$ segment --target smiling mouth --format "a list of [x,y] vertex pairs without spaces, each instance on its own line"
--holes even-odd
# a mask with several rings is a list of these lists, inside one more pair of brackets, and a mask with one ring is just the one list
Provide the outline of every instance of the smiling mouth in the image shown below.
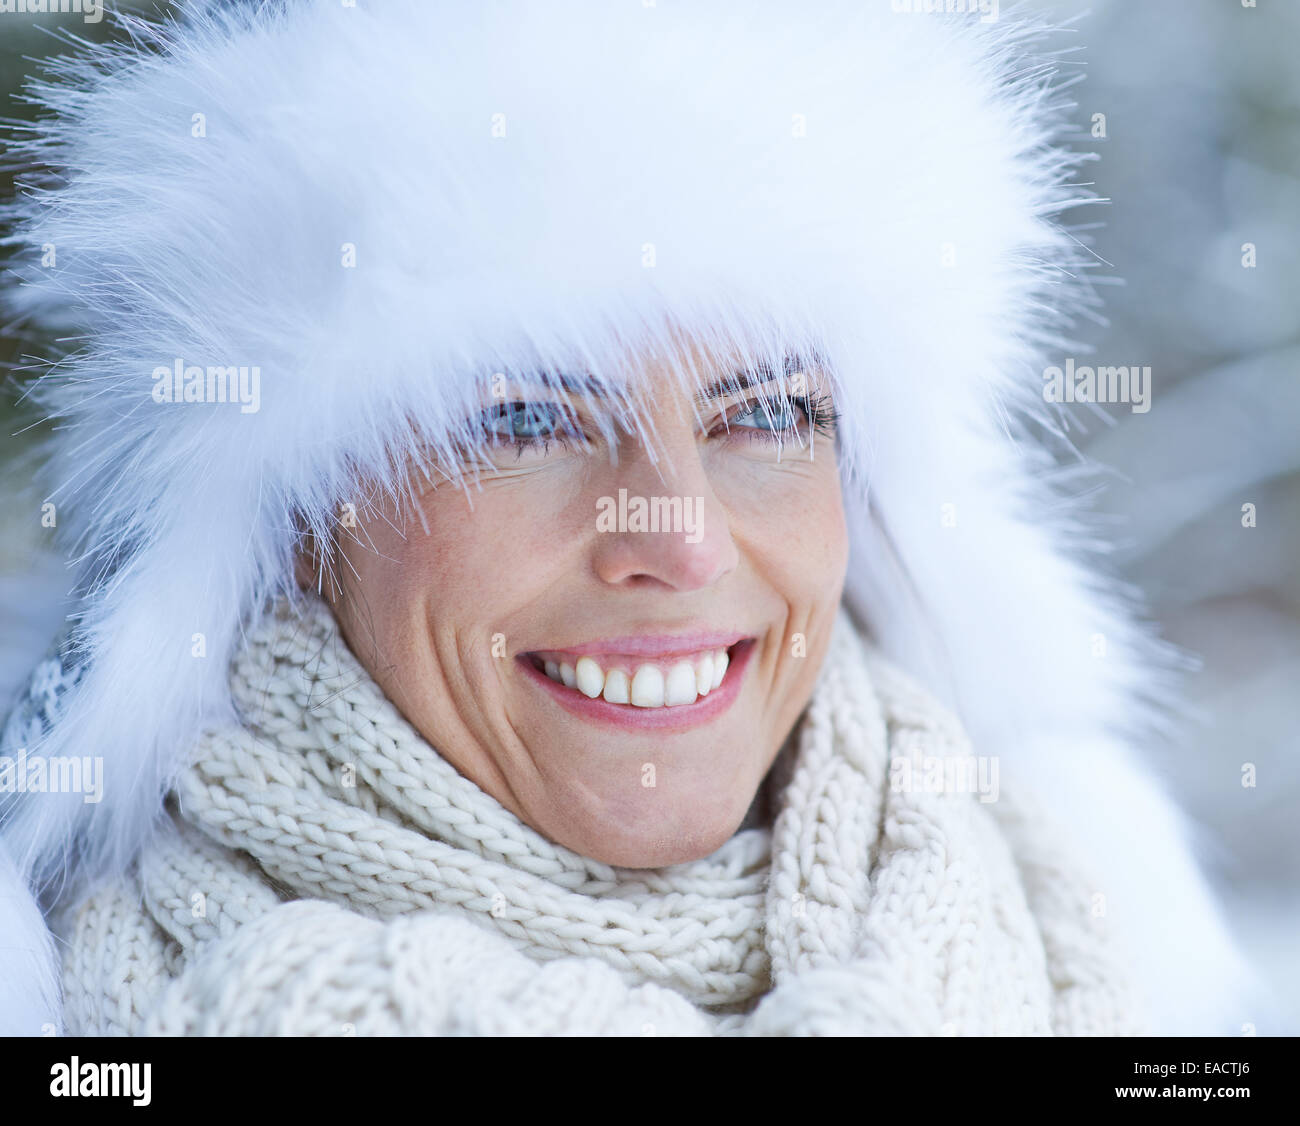
[[579,656],[553,651],[539,651],[525,654],[521,657],[551,682],[587,699],[627,708],[651,710],[689,706],[723,688],[737,650],[749,643],[743,640],[731,646],[705,649],[660,660],[615,656]]

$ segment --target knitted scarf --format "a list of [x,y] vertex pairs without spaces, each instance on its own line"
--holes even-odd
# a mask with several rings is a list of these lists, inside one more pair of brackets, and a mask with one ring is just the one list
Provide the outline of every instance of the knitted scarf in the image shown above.
[[655,870],[612,868],[546,840],[456,771],[407,723],[348,650],[326,604],[312,598],[270,612],[232,662],[232,681],[243,724],[206,733],[168,803],[169,820],[124,880],[100,887],[63,912],[65,1020],[68,1033],[221,1034],[1113,1034],[1143,1032],[1103,914],[1093,911],[1093,887],[1030,807],[1001,787],[996,797],[920,784],[934,764],[969,759],[970,749],[955,718],[871,650],[842,610],[812,700],[771,775],[774,821],[747,827],[706,859]]

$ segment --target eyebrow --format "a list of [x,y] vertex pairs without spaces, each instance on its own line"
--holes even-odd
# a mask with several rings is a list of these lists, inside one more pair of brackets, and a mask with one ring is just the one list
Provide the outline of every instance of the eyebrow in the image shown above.
[[797,354],[786,354],[783,358],[782,371],[779,375],[767,361],[759,361],[748,368],[735,371],[728,377],[721,378],[706,386],[696,397],[696,403],[701,404],[789,376],[817,364],[817,359]]
[[[696,396],[697,403],[702,403],[747,390],[820,364],[820,360],[815,356],[787,353],[783,358],[780,376],[767,361],[759,361],[745,369],[738,369],[706,385]],[[570,394],[600,398],[608,398],[612,390],[607,382],[589,373],[580,374],[542,370],[531,370],[512,374],[509,378],[520,385],[562,390]]]
[[526,386],[542,387],[548,389],[561,389],[567,393],[601,398],[608,397],[610,393],[609,384],[597,377],[587,374],[574,374],[541,370],[536,370],[512,374],[508,378],[514,382]]

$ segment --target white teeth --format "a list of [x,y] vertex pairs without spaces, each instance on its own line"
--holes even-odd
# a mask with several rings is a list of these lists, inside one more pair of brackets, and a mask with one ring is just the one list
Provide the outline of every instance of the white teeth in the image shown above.
[[714,661],[711,654],[707,654],[697,662],[695,671],[696,675],[696,693],[701,696],[706,695],[712,690],[713,684]]
[[688,662],[680,662],[672,667],[667,677],[664,693],[664,706],[675,706],[694,703],[697,695],[695,668]]
[[589,698],[595,698],[601,695],[604,688],[605,677],[599,665],[589,657],[583,657],[578,660],[575,670],[575,678],[576,688]]
[[605,678],[603,697],[609,703],[630,704],[630,680],[625,672],[616,669],[610,671]]
[[607,702],[646,708],[689,705],[720,686],[728,669],[729,660],[726,649],[704,654],[692,660],[680,660],[667,669],[655,664],[640,664],[631,676],[622,669],[611,669],[607,674],[595,659],[585,656],[578,659],[575,665],[550,659],[542,660],[542,666],[548,677],[593,699],[601,697]]
[[637,670],[631,682],[631,705],[641,707],[662,707],[665,703],[665,684],[663,674],[656,665],[642,665]]

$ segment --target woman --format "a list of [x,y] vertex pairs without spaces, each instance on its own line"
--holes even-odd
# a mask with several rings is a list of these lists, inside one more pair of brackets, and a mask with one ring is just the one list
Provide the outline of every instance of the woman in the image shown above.
[[30,951],[31,968],[6,979],[2,1014],[13,1031],[216,1033],[1096,1033],[1225,1031],[1241,1021],[1242,969],[1171,806],[1134,755],[1158,719],[1168,660],[1083,558],[1048,444],[1040,373],[1090,298],[1078,241],[1052,218],[1086,197],[1058,140],[1067,109],[1030,28],[976,13],[942,16],[834,0],[820,5],[441,5],[388,3],[193,7],[179,26],[137,26],[133,45],[59,65],[25,155],[54,171],[12,205],[16,311],[85,340],[34,392],[60,424],[50,450],[54,502],[82,575],[70,624],[11,715],[5,751],[29,780],[78,755],[102,764],[102,796],[17,785],[3,830],[15,906],[0,944]]

